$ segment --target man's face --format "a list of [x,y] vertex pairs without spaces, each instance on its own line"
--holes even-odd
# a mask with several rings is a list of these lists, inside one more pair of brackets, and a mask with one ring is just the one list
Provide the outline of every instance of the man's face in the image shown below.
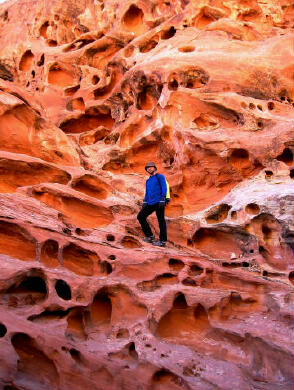
[[150,175],[154,175],[153,174],[156,170],[156,168],[154,167],[149,167],[148,166],[147,171]]

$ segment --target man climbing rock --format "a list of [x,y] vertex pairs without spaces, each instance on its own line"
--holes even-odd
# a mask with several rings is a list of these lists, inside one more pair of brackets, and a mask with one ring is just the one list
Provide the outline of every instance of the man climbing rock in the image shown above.
[[[159,173],[154,173],[158,170],[154,162],[147,162],[145,168],[150,176],[146,181],[146,188],[145,195],[140,212],[138,213],[137,218],[140,223],[145,236],[146,237],[142,239],[146,242],[151,243],[156,246],[165,247],[167,239],[167,234],[166,223],[164,214],[165,210],[165,207],[169,200],[170,199],[166,197],[169,189],[165,176]],[[160,232],[159,241],[156,241],[151,229],[147,221],[147,217],[155,211],[158,221]]]

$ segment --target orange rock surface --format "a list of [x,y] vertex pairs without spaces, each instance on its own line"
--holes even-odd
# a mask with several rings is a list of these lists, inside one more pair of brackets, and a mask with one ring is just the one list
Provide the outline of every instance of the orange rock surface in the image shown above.
[[[124,390],[293,390],[293,366],[294,274],[293,167],[294,58],[293,51],[294,6],[292,0],[78,0],[50,1],[10,0],[0,5],[0,386],[4,390]],[[142,232],[136,217],[144,194],[146,175],[144,168],[146,161],[154,161],[170,183],[171,201],[166,209],[168,244],[166,248],[157,248],[142,241]],[[153,214],[149,219],[156,236],[159,229]]]

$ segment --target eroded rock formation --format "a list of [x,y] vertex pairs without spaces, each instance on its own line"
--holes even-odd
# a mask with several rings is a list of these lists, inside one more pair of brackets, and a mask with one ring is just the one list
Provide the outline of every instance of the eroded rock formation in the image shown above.
[[[293,159],[294,66],[293,59],[293,26],[294,6],[292,0],[175,0],[165,1],[65,0],[39,1],[9,0],[0,6],[0,385],[3,390],[103,389],[108,390],[136,389],[145,390],[289,390],[293,388],[293,298],[294,294]],[[144,243],[136,217],[144,192],[144,164],[151,160],[156,161],[159,171],[165,174],[171,186],[171,201],[166,210],[169,242],[166,248],[156,248]],[[150,216],[152,228],[159,233],[155,216]]]

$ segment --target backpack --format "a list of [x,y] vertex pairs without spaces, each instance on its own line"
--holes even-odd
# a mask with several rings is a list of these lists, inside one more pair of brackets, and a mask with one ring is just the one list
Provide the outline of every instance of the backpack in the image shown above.
[[[166,201],[167,204],[170,200],[170,187],[168,181],[166,179],[165,177],[165,179],[167,188]],[[160,181],[158,177],[158,176],[157,172],[155,175],[159,184],[161,188],[162,189]]]

